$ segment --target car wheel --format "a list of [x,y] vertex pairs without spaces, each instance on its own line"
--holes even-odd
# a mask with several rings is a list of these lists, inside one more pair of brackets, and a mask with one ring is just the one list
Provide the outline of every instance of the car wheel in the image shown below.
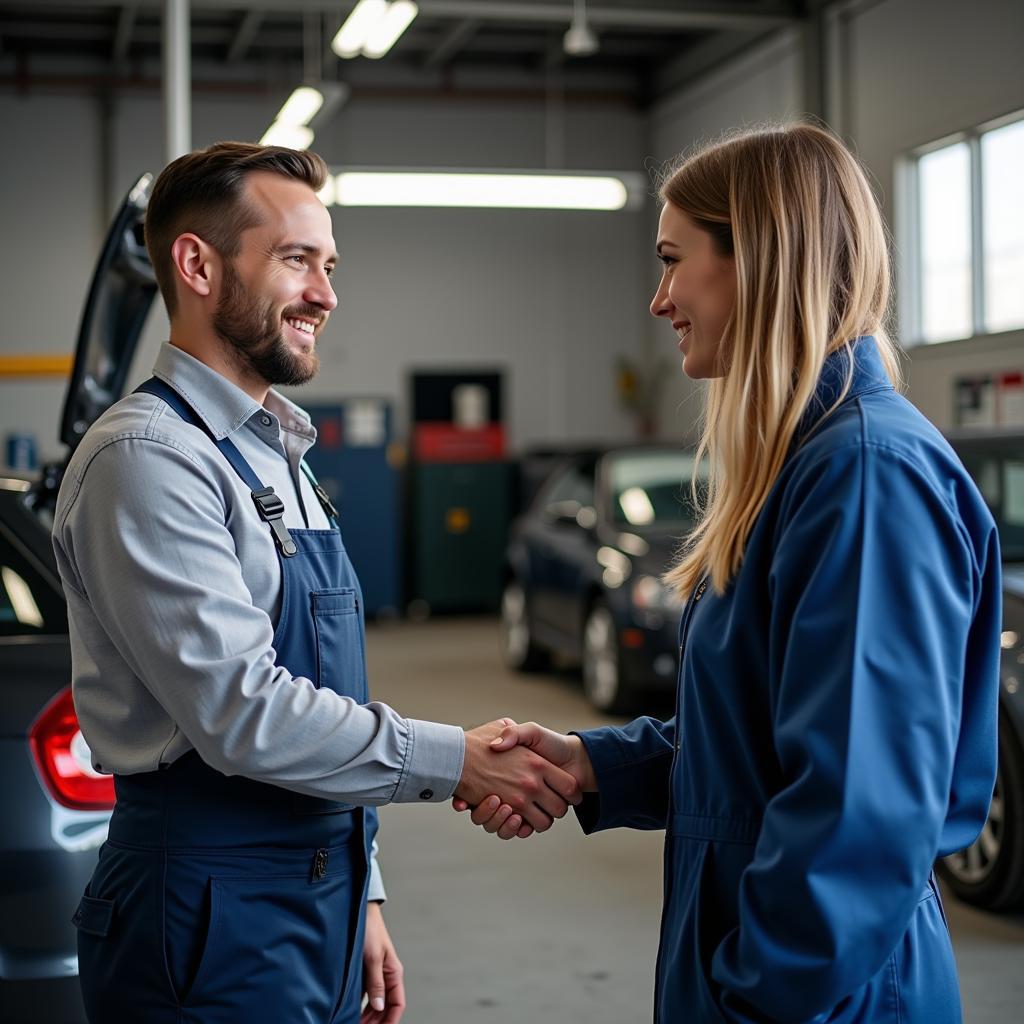
[[615,622],[611,612],[603,603],[596,603],[590,612],[584,626],[582,663],[584,692],[591,704],[602,712],[619,713],[628,710],[632,700],[632,695],[623,678]]
[[999,724],[999,749],[997,778],[988,817],[978,838],[972,845],[943,859],[938,866],[939,872],[953,892],[966,902],[989,910],[1006,910],[1024,905],[1024,761],[1020,744],[1002,715]]
[[527,596],[522,586],[516,580],[511,580],[506,585],[501,598],[501,618],[502,652],[505,665],[514,671],[521,672],[533,671],[543,667],[547,660],[546,653],[536,645],[532,633]]

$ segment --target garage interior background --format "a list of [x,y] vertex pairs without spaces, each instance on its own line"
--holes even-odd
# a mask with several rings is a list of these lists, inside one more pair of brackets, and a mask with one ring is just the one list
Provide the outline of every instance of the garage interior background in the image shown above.
[[[604,170],[643,176],[700,140],[750,123],[814,113],[840,133],[868,165],[894,234],[904,210],[896,200],[898,162],[919,147],[1024,110],[1024,1],[1014,0],[593,0],[586,4],[600,47],[591,57],[568,57],[562,48],[572,0],[419,0],[421,13],[385,59],[338,61],[327,44],[355,0],[192,0],[192,146],[229,138],[256,141],[309,69],[309,17],[316,18],[321,50],[314,73],[349,84],[351,96],[317,131],[314,147],[334,167]],[[376,395],[394,403],[394,437],[410,437],[410,372],[474,368],[503,371],[504,429],[512,457],[532,446],[635,439],[640,423],[619,399],[618,367],[624,358],[661,384],[654,419],[659,437],[675,442],[694,436],[698,393],[679,370],[675,334],[647,312],[660,270],[653,253],[657,209],[652,186],[642,209],[618,212],[331,208],[341,259],[336,278],[340,302],[320,343],[322,373],[292,397],[308,407]],[[0,117],[5,139],[0,169],[0,468],[9,434],[34,436],[40,461],[60,459],[59,415],[86,292],[111,216],[137,176],[166,162],[161,55],[163,0],[0,0]],[[498,844],[446,808],[385,807],[381,857],[389,895],[388,920],[407,970],[411,1020],[419,1024],[548,1020],[587,1024],[648,1019],[661,897],[661,834],[620,830],[585,841],[571,821],[531,844]],[[565,731],[620,721],[587,705],[576,677],[556,671],[529,678],[502,668],[494,618],[434,617],[427,623],[382,621],[368,631],[374,694],[409,716],[473,725],[502,713]],[[970,1024],[1017,1020],[1024,993],[1020,964],[1024,916],[987,914],[952,898],[947,903]],[[1024,329],[907,347],[908,396],[942,429],[954,426],[957,379],[1024,371]],[[168,324],[160,302],[152,310],[128,386],[146,377]],[[25,922],[35,919],[37,892],[16,892]],[[70,911],[59,915],[73,945]]]
[[[405,167],[567,168],[643,172],[702,139],[738,125],[815,111],[852,143],[876,180],[892,225],[896,158],[915,147],[1024,107],[1020,41],[1024,36],[1024,5],[1014,0],[871,0],[848,3],[591,3],[606,53],[587,58],[560,57],[565,22],[490,19],[497,9],[571,8],[569,4],[433,3],[423,0],[420,18],[386,59],[325,62],[324,77],[345,76],[353,93],[329,123],[318,127],[314,148],[333,165]],[[675,338],[646,313],[658,272],[652,253],[656,206],[652,197],[638,213],[332,208],[341,261],[337,281],[340,303],[320,346],[324,369],[300,402],[370,394],[394,398],[400,437],[406,423],[407,369],[479,365],[505,369],[511,451],[539,442],[629,438],[637,424],[616,399],[616,361],[624,355],[650,374],[676,365]],[[0,114],[6,138],[0,181],[2,323],[0,357],[70,354],[97,250],[117,202],[140,173],[163,165],[158,3],[98,4],[37,0],[31,5],[0,4]],[[269,49],[259,40],[282,21],[274,3],[193,0],[192,141],[197,148],[223,138],[257,140],[302,75],[301,18],[286,29],[298,47]],[[953,423],[953,380],[965,372],[1021,370],[1024,330],[909,349],[909,396],[941,427]],[[35,434],[42,459],[59,456],[54,413],[64,396],[62,376],[0,376],[0,433]],[[598,14],[613,9],[621,15],[693,11],[764,17],[731,27],[694,32],[600,27]],[[658,433],[672,439],[692,434],[695,407],[681,373],[669,372],[658,402]],[[132,379],[143,378],[167,326],[159,303],[150,320]],[[351,3],[295,3],[324,14],[324,48]],[[505,57],[474,50],[505,33]],[[430,21],[431,8],[464,11],[464,17]]]

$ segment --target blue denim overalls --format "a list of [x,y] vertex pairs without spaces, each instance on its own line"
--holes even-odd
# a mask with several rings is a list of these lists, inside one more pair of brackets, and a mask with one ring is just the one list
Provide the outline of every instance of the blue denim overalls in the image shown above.
[[[258,1024],[354,1024],[359,1018],[368,862],[377,820],[375,811],[307,796],[239,776],[225,776],[205,764],[194,751],[156,772],[115,777],[117,801],[97,867],[74,918],[79,934],[79,968],[86,1011],[92,1024]],[[279,666],[362,703],[368,701],[360,588],[334,519],[335,511],[319,487],[317,493],[334,525],[328,530],[286,530],[282,524],[283,504],[258,478],[229,439],[214,442],[252,492],[257,508],[272,529],[282,569],[283,594],[273,642]],[[154,377],[137,389],[158,396],[187,421],[206,429],[191,407],[168,385]]]

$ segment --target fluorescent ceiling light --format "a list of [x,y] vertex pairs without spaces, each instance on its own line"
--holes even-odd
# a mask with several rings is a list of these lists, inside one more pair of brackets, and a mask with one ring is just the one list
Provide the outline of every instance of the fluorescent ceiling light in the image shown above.
[[289,125],[276,120],[260,139],[260,145],[278,146],[301,150],[307,149],[314,139],[314,132],[309,128],[303,125]]
[[294,90],[277,115],[276,122],[283,124],[293,126],[307,125],[313,117],[322,107],[324,100],[323,94],[318,90],[309,86],[300,86]]
[[328,173],[323,187],[320,191],[316,193],[318,197],[325,206],[330,206],[334,205],[336,201],[335,180],[333,176]]
[[332,49],[338,56],[346,59],[361,55],[377,59],[387,53],[417,15],[419,7],[411,0],[394,0],[390,3],[385,0],[360,0],[339,30],[331,44]]
[[383,20],[387,14],[388,5],[387,0],[360,0],[341,27],[331,43],[331,48],[341,58],[351,58],[359,55],[372,29]]
[[363,56],[376,59],[385,55],[392,47],[418,13],[418,6],[411,0],[393,0],[383,18],[372,27],[362,48]]
[[620,177],[589,175],[430,172],[340,172],[335,179],[336,203],[343,206],[444,207],[621,210],[630,202],[630,192]]

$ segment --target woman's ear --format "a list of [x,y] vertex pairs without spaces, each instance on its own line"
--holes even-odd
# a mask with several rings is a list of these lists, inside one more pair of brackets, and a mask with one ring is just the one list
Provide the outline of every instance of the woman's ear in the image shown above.
[[171,248],[172,260],[180,285],[200,296],[209,296],[213,288],[213,284],[220,268],[220,258],[218,253],[207,243],[193,233],[184,233],[175,239]]

